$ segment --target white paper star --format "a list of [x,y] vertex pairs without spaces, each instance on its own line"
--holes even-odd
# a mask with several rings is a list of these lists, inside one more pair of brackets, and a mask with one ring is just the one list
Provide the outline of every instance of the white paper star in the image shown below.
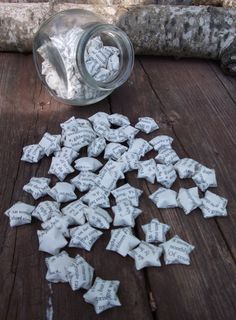
[[52,174],[56,176],[60,181],[64,181],[67,175],[75,171],[72,166],[71,166],[67,160],[60,157],[53,157],[52,160],[48,173],[48,174]]
[[165,242],[166,240],[166,234],[170,227],[169,225],[161,223],[158,219],[152,219],[150,223],[141,226],[146,236],[145,241],[150,243],[151,242],[155,243],[158,242]]
[[39,146],[43,149],[44,153],[48,156],[53,153],[60,150],[61,135],[51,135],[51,134],[46,132],[42,138],[39,143]]
[[168,189],[164,188],[159,188],[157,191],[150,195],[149,196],[150,199],[155,203],[158,208],[173,208],[178,207],[177,198],[177,193],[173,190]]
[[160,163],[168,165],[173,164],[180,160],[180,159],[175,151],[171,148],[166,148],[168,149],[160,149],[157,156],[155,158],[156,161]]
[[140,242],[140,240],[134,236],[128,230],[124,230],[127,228],[119,228],[111,231],[111,237],[106,249],[107,250],[113,251],[118,253],[124,257],[128,254],[128,252],[135,248]]
[[84,192],[90,190],[94,185],[94,181],[97,176],[96,174],[90,171],[81,171],[79,175],[78,175],[69,181],[73,184],[73,185],[82,192]]
[[39,251],[43,251],[53,255],[55,255],[59,253],[60,249],[66,246],[67,242],[61,231],[60,231],[55,227],[50,228],[52,229],[42,230],[38,230],[37,233],[39,240]]
[[75,258],[73,264],[67,268],[67,277],[70,285],[73,291],[78,290],[81,288],[88,290],[92,285],[93,276],[94,272],[94,268],[86,262],[86,260],[78,254]]
[[187,215],[188,214],[192,211],[202,205],[202,201],[199,197],[198,190],[197,186],[192,188],[187,189],[183,188],[180,188],[177,198],[178,205],[183,209],[185,214]]
[[159,129],[159,127],[154,119],[150,117],[140,117],[138,118],[138,122],[135,126],[135,128],[136,128],[147,134],[148,134],[158,129]]
[[126,200],[130,201],[133,206],[138,207],[139,205],[139,198],[143,192],[143,191],[137,188],[132,187],[130,184],[126,183],[126,184],[110,192],[112,193],[112,194],[115,198],[117,203],[122,201]]
[[171,239],[166,242],[159,245],[164,251],[164,257],[165,263],[166,265],[171,264],[180,264],[189,265],[190,263],[190,259],[189,254],[193,251],[195,247],[181,239],[180,237],[176,235]]
[[66,202],[77,199],[77,197],[75,193],[74,194],[75,186],[66,182],[57,182],[55,186],[48,191],[49,196],[50,196],[58,202]]
[[61,216],[60,207],[60,203],[58,203],[54,201],[43,201],[42,203],[41,201],[32,213],[32,216],[44,222],[49,219],[53,216]]
[[178,172],[180,179],[190,178],[195,174],[197,165],[199,164],[198,162],[190,158],[182,158],[184,159],[180,159],[174,166],[176,171]]
[[109,208],[110,206],[110,202],[108,197],[108,193],[104,190],[98,187],[94,186],[89,192],[79,199],[86,203],[91,207],[95,207],[99,206],[103,208]]
[[43,158],[45,154],[43,148],[42,148],[37,144],[32,144],[34,145],[29,145],[24,147],[23,150],[23,156],[22,154],[21,160],[26,162],[33,163],[37,163]]
[[121,306],[121,304],[118,298],[117,293],[119,286],[120,282],[114,280],[110,281],[101,279],[102,278],[97,277],[93,285],[83,296],[84,298],[87,303],[93,304],[96,313],[98,314],[106,310],[117,306]]
[[96,137],[98,138],[94,139],[88,147],[87,149],[88,157],[96,157],[100,155],[104,150],[106,146],[106,140],[102,137]]
[[205,196],[206,197],[202,198],[202,204],[200,207],[201,210],[203,214],[204,218],[209,218],[217,216],[227,216],[227,212],[226,208],[228,201],[227,199],[217,195],[209,191],[206,191]]
[[113,225],[116,226],[127,226],[134,227],[135,223],[135,219],[142,211],[138,209],[139,211],[137,212],[135,207],[133,207],[130,201],[126,200],[125,200],[117,203],[117,205],[112,207],[112,210],[115,216],[114,217]]
[[153,146],[155,151],[160,151],[158,150],[164,149],[171,148],[171,145],[173,141],[173,138],[169,136],[165,135],[160,135],[156,137],[149,141],[149,143]]
[[156,164],[154,159],[150,159],[150,160],[143,161],[139,161],[138,166],[138,178],[143,178],[147,180],[148,181],[153,184],[155,182],[156,174]]
[[177,177],[177,175],[174,169],[173,165],[157,164],[156,167],[156,176],[157,182],[164,186],[166,188],[170,188],[173,184],[175,181]]
[[49,229],[55,226],[58,230],[62,232],[63,236],[68,237],[70,236],[70,233],[68,227],[74,224],[74,220],[72,217],[63,215],[57,216],[54,215],[53,217],[41,224],[42,228],[45,229]]
[[85,214],[87,220],[91,226],[101,229],[108,229],[110,228],[110,224],[112,221],[112,219],[108,212],[103,209],[99,207],[95,207],[97,208],[89,208],[89,209]]
[[62,252],[54,256],[45,259],[46,264],[48,269],[46,276],[46,280],[50,282],[56,283],[61,282],[68,282],[68,273],[67,268],[68,268],[74,263],[75,259],[69,257],[68,253],[64,251],[62,251]]
[[141,138],[137,138],[132,140],[131,140],[129,148],[129,152],[130,152],[138,154],[140,158],[142,157],[151,150],[154,148],[145,140]]
[[75,168],[79,171],[90,171],[94,172],[98,170],[98,169],[102,167],[102,163],[98,160],[94,158],[88,157],[82,157],[84,158],[80,158],[75,161]]
[[79,155],[79,153],[78,153],[71,148],[65,147],[64,147],[59,151],[55,152],[55,157],[60,158],[66,160],[70,165]]
[[137,270],[140,270],[146,267],[157,266],[155,267],[161,266],[160,257],[162,253],[162,249],[151,244],[143,241],[141,241],[138,247],[133,250],[129,252],[129,254],[135,261],[135,265]]
[[30,193],[33,197],[33,198],[37,200],[37,199],[46,195],[47,195],[49,188],[50,179],[42,177],[33,177],[29,180],[31,181],[23,187],[23,190],[26,192]]
[[32,217],[31,215],[35,207],[19,201],[20,202],[15,203],[15,204],[3,213],[10,218],[10,226],[13,227],[31,223]]
[[90,251],[92,247],[98,239],[103,233],[90,226],[89,223],[87,223],[83,225],[78,227],[72,228],[70,231],[71,236],[71,240],[69,244],[69,247],[73,247],[82,248],[88,251]]
[[200,164],[199,164],[196,169],[196,173],[192,176],[192,178],[195,183],[199,188],[200,190],[204,192],[205,191],[210,187],[217,187],[217,183],[216,179],[215,170],[213,169],[208,168]]
[[62,209],[62,213],[65,215],[69,216],[72,218],[73,218],[75,224],[77,224],[81,225],[85,223],[85,214],[89,211],[89,207],[86,205],[79,199],[79,200],[74,201],[69,204]]

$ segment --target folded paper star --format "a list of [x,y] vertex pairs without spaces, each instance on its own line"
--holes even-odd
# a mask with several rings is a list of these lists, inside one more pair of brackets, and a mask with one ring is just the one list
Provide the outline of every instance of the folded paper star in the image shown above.
[[109,208],[110,206],[110,202],[108,196],[108,192],[98,187],[94,186],[89,192],[82,197],[80,199],[87,204],[92,207],[96,207],[99,206],[103,208]]
[[34,206],[25,203],[18,201],[20,202],[15,203],[14,205],[4,212],[5,215],[9,217],[10,222],[10,226],[13,227],[31,223],[32,217],[32,213],[35,208]]
[[59,253],[60,249],[66,246],[67,242],[61,231],[59,231],[55,226],[50,229],[42,230],[38,230],[37,233],[39,241],[39,251],[43,251],[48,253],[52,255],[55,255]]
[[101,279],[102,278],[97,277],[94,282],[93,286],[83,295],[84,298],[87,303],[93,304],[96,313],[99,314],[104,311],[106,310],[117,306],[121,306],[121,304],[117,295],[117,293],[119,286],[120,282],[114,280],[110,281]]
[[139,158],[143,157],[143,156],[151,150],[154,148],[145,140],[141,138],[137,138],[132,140],[131,140],[129,148],[129,152],[131,152],[135,153],[139,155]]
[[108,118],[109,122],[114,125],[119,126],[125,126],[130,124],[130,122],[127,116],[122,115],[122,114],[115,113],[108,116]]
[[129,229],[125,228],[119,228],[111,231],[111,237],[106,249],[107,250],[113,251],[118,253],[124,257],[128,254],[128,252],[135,248],[140,242],[140,240],[134,236],[132,234]]
[[75,193],[74,194],[75,186],[69,183],[65,182],[57,182],[55,186],[48,191],[48,195],[50,196],[58,202],[60,203],[62,202],[66,202],[77,199],[77,197]]
[[133,206],[138,207],[139,203],[139,198],[143,192],[143,191],[137,188],[132,187],[130,184],[126,183],[126,184],[116,189],[111,192],[114,197],[115,197],[116,201],[116,202],[120,202],[126,200],[130,201]]
[[92,285],[93,276],[94,272],[94,268],[86,262],[86,260],[78,254],[75,258],[73,264],[68,267],[67,270],[67,277],[70,285],[73,291],[78,290],[81,288],[88,290]]
[[88,157],[96,157],[100,155],[104,150],[106,146],[106,142],[105,138],[101,137],[96,137],[98,138],[94,139],[88,147],[87,149]]
[[52,160],[48,173],[48,174],[52,174],[56,176],[60,181],[64,181],[67,175],[75,171],[72,166],[71,166],[67,160],[60,157],[53,157]]
[[74,224],[78,224],[81,225],[85,223],[85,215],[89,210],[88,206],[86,205],[79,199],[79,200],[74,201],[69,204],[62,209],[62,213],[67,216],[69,216],[74,219]]
[[173,138],[169,136],[165,135],[160,135],[156,137],[149,141],[149,143],[153,146],[154,150],[159,152],[162,148],[163,149],[171,148],[171,145],[173,141]]
[[135,126],[135,128],[136,128],[147,134],[148,134],[158,129],[159,129],[159,127],[154,119],[150,117],[140,117],[138,118],[138,122]]
[[79,153],[78,153],[71,148],[65,147],[61,147],[63,148],[59,151],[55,152],[55,157],[60,158],[66,160],[70,165],[79,155]]
[[181,158],[174,166],[176,171],[178,172],[180,179],[191,178],[195,174],[197,165],[198,165],[198,162],[190,158]]
[[26,192],[30,193],[33,197],[36,200],[43,196],[47,195],[49,188],[50,179],[42,177],[38,178],[37,177],[33,177],[29,180],[31,181],[23,187],[23,190]]
[[90,171],[94,172],[98,170],[98,169],[102,167],[102,163],[98,160],[94,158],[88,157],[82,157],[84,158],[79,158],[79,159],[75,161],[75,168],[79,171]]
[[138,166],[138,178],[143,178],[147,180],[148,181],[153,184],[155,182],[156,174],[156,164],[154,159],[150,159],[150,160],[143,161],[139,161]]
[[226,208],[228,201],[227,199],[217,195],[209,191],[206,191],[205,196],[206,197],[202,198],[202,204],[200,207],[201,210],[203,214],[204,218],[209,218],[217,216],[227,216],[227,212]]
[[137,270],[140,270],[146,267],[151,267],[155,266],[156,267],[161,266],[160,257],[162,253],[162,249],[156,246],[146,242],[142,241],[141,241],[138,247],[133,250],[129,252],[129,254],[135,261],[135,265]]
[[177,177],[176,171],[174,169],[173,165],[157,164],[156,167],[156,176],[157,182],[164,186],[166,188],[170,188],[173,184],[175,181]]
[[193,251],[195,247],[181,239],[180,237],[176,235],[171,239],[166,242],[159,245],[159,247],[163,249],[164,253],[164,260],[166,265],[171,264],[180,264],[189,265],[190,263],[190,259],[189,254]]
[[72,228],[70,231],[71,236],[71,240],[69,244],[69,247],[73,247],[82,248],[88,251],[90,251],[92,247],[98,239],[103,233],[90,226],[89,223],[87,223],[83,225],[78,227]]
[[66,251],[62,251],[62,252],[54,256],[45,259],[46,264],[48,269],[46,276],[46,279],[50,282],[56,283],[61,282],[68,282],[68,272],[67,268],[68,268],[74,263],[75,259],[71,258]]
[[45,229],[49,229],[55,226],[58,230],[62,232],[63,236],[68,237],[70,236],[69,227],[70,226],[74,224],[74,220],[72,217],[63,215],[57,216],[54,215],[53,217],[41,224],[42,228]]
[[43,149],[44,153],[48,156],[53,153],[57,151],[60,151],[61,147],[60,146],[61,139],[61,135],[51,135],[51,134],[46,132],[42,138],[39,143],[39,146]]
[[159,189],[148,197],[155,203],[158,208],[173,208],[178,207],[177,198],[177,193],[173,190],[168,189],[164,188],[159,188]]
[[61,216],[60,207],[60,203],[53,201],[43,201],[42,203],[41,201],[32,213],[32,216],[44,222],[49,219],[53,216]]
[[104,159],[110,159],[117,160],[121,157],[123,153],[127,151],[128,148],[125,146],[119,143],[116,143],[112,142],[108,144],[107,143],[104,154]]
[[173,164],[180,160],[180,159],[176,152],[172,148],[169,148],[165,149],[160,149],[157,156],[156,155],[155,160],[159,163],[168,165]]
[[183,209],[185,214],[189,214],[192,211],[202,205],[202,201],[199,197],[198,189],[197,187],[193,187],[193,188],[186,189],[184,188],[180,188],[177,198],[178,205]]
[[70,180],[71,183],[78,189],[82,192],[84,192],[90,190],[94,185],[94,181],[97,175],[94,173],[90,171],[81,171],[80,174]]
[[97,228],[102,229],[108,229],[110,228],[110,224],[112,221],[112,219],[108,212],[103,209],[99,207],[94,207],[96,208],[89,208],[89,209],[85,214],[87,220],[90,225]]
[[124,153],[123,153],[121,157],[118,160],[118,162],[121,162],[124,166],[123,172],[127,172],[129,171],[136,170],[138,169],[139,161],[139,156],[135,153],[128,151]]
[[200,164],[199,164],[196,169],[196,171],[194,175],[192,177],[193,180],[200,190],[204,192],[205,191],[210,187],[217,187],[217,183],[216,179],[215,170],[213,169],[208,168]]
[[26,162],[33,163],[37,163],[44,157],[45,153],[42,147],[37,144],[32,144],[34,145],[29,145],[24,147],[23,150],[23,154],[21,158],[21,160]]
[[169,225],[162,223],[157,219],[152,219],[150,223],[141,226],[145,234],[145,241],[150,243],[153,242],[153,243],[160,242],[165,242],[166,240],[166,234],[170,227]]
[[134,227],[135,223],[135,220],[139,214],[141,214],[142,211],[139,209],[134,207],[129,200],[125,200],[117,203],[117,205],[112,207],[112,210],[114,214],[114,218],[113,225],[116,226],[127,226]]
[[117,181],[120,179],[116,176],[118,175],[114,176],[112,171],[104,171],[100,173],[99,173],[95,179],[94,180],[94,184],[99,187],[105,191],[110,193],[111,191],[112,190],[116,188]]

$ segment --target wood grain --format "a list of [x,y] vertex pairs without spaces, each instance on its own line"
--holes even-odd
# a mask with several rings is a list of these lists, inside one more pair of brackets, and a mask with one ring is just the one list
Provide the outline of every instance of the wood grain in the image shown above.
[[[190,267],[182,266],[168,266],[158,269],[151,268],[146,270],[147,278],[156,302],[158,319],[220,319],[224,318],[231,319],[236,313],[233,298],[235,294],[236,277],[235,258],[235,245],[236,241],[234,237],[235,211],[234,186],[236,179],[232,166],[234,161],[235,152],[232,147],[234,143],[235,131],[233,124],[236,114],[235,106],[224,88],[222,87],[206,62],[187,60],[176,61],[168,59],[157,59],[148,57],[139,59],[136,63],[134,73],[126,85],[115,92],[111,98],[112,112],[122,111],[134,121],[140,116],[146,115],[154,117],[162,125],[158,133],[171,135],[174,139],[174,147],[180,157],[191,157],[208,166],[216,169],[219,185],[215,192],[229,198],[229,217],[225,219],[204,220],[199,210],[186,217],[180,209],[173,209],[159,210],[148,200],[147,195],[157,190],[157,185],[152,185],[144,181],[136,179],[136,173],[130,173],[128,179],[131,184],[145,190],[145,195],[142,200],[142,207],[144,214],[138,218],[137,231],[138,235],[144,237],[140,225],[148,222],[151,218],[155,217],[171,225],[170,237],[177,234],[197,247],[192,254],[192,263]],[[176,192],[180,186],[194,186],[193,182],[185,180],[173,185]],[[155,151],[150,156],[155,156]]]
[[[41,85],[35,73],[31,55],[9,54],[0,54],[0,175],[1,179],[0,190],[0,305],[1,319],[6,320],[18,319],[22,320],[45,319],[49,296],[52,297],[54,320],[80,319],[78,320],[109,319],[146,320],[153,319],[164,320],[233,319],[235,315],[236,278],[235,193],[236,174],[234,170],[236,104],[234,98],[235,81],[222,75],[218,66],[209,62],[193,60],[176,60],[161,58],[138,58],[132,75],[125,85],[118,89],[106,100],[90,107],[76,107],[66,106],[52,99]],[[35,221],[30,225],[11,229],[3,212],[19,199],[33,204],[31,196],[22,191],[22,187],[33,176],[47,176],[50,159],[44,158],[39,164],[31,165],[20,161],[22,146],[33,143],[37,143],[45,131],[52,133],[59,133],[59,124],[73,115],[86,118],[97,111],[118,112],[127,115],[134,125],[140,115],[153,116],[159,123],[161,128],[158,132],[148,135],[149,140],[157,134],[168,134],[174,137],[174,147],[181,158],[188,156],[216,169],[219,187],[211,190],[229,199],[229,217],[204,220],[199,210],[186,217],[180,209],[158,210],[147,197],[159,187],[136,178],[136,172],[128,173],[127,180],[131,184],[144,190],[141,202],[143,213],[137,220],[135,231],[140,238],[144,238],[140,226],[155,217],[171,225],[170,236],[177,234],[197,247],[191,255],[191,266],[167,266],[136,271],[132,260],[104,250],[109,238],[109,232],[105,232],[95,245],[90,253],[77,249],[69,249],[70,255],[81,254],[95,267],[96,275],[109,279],[117,279],[122,282],[119,291],[122,307],[113,309],[97,316],[91,305],[83,303],[82,292],[73,292],[67,284],[52,285],[52,293],[45,278],[46,268],[44,260],[47,255],[38,251],[38,243],[36,231],[41,225]],[[174,189],[178,190],[180,186],[193,186],[192,181],[175,182]],[[151,151],[147,158],[153,157],[156,153]]]
[[[47,281],[45,280],[46,268],[44,260],[47,255],[38,251],[38,243],[36,231],[41,225],[35,221],[30,225],[11,229],[3,212],[15,202],[19,200],[32,203],[31,196],[22,191],[23,185],[27,183],[32,176],[47,176],[49,165],[49,159],[45,158],[39,164],[31,165],[20,161],[22,149],[24,145],[38,142],[44,132],[56,133],[60,131],[59,124],[72,116],[87,118],[99,110],[109,112],[109,105],[107,101],[85,108],[72,107],[63,105],[51,98],[42,87],[35,73],[31,55],[27,56],[10,54],[0,54],[0,110],[1,114],[0,123],[1,146],[0,161],[1,178],[0,193],[1,197],[0,210],[0,250],[0,292],[1,302],[0,306],[1,318],[5,320],[19,319],[24,320],[45,319],[46,311],[50,292]],[[130,319],[140,320],[153,319],[149,301],[148,293],[143,273],[138,272],[133,269],[133,261],[129,261],[114,253],[104,250],[110,236],[108,230],[95,245],[91,253],[86,253],[82,250],[70,249],[71,255],[82,254],[96,270],[96,275],[108,280],[116,279],[121,281],[119,296],[123,306],[106,312],[98,317],[95,313],[92,306],[84,302],[82,296],[83,292],[73,292],[67,284],[52,285],[52,298],[54,314],[54,319],[88,320],[97,319],[125,319],[128,313]]]

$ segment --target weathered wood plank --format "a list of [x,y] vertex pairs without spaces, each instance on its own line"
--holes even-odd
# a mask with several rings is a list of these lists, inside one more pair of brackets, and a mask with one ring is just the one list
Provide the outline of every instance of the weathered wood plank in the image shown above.
[[[1,319],[5,320],[20,319],[20,320],[45,319],[50,290],[45,279],[46,269],[44,260],[47,255],[38,251],[38,243],[36,231],[41,225],[35,221],[30,225],[11,229],[8,224],[8,220],[2,213],[15,202],[19,200],[33,203],[31,196],[22,191],[22,187],[33,176],[46,176],[49,165],[49,159],[43,159],[40,164],[32,165],[20,161],[22,149],[24,145],[38,142],[44,132],[59,133],[59,123],[74,115],[78,117],[87,117],[100,110],[109,112],[109,106],[107,101],[85,108],[72,107],[61,104],[51,98],[41,86],[34,69],[31,56],[25,56],[18,54],[0,54],[0,134],[1,138],[0,161],[0,175],[1,179],[0,190],[1,199],[0,206],[0,292],[1,302],[0,307]],[[110,310],[100,316],[96,316],[92,306],[84,302],[82,296],[83,292],[73,292],[67,284],[52,285],[52,299],[54,315],[54,319],[77,319],[81,320],[104,319],[125,319],[128,315],[131,320],[149,320],[153,319],[148,299],[148,294],[143,273],[137,272],[133,269],[133,262],[111,252],[104,251],[109,238],[109,232],[105,232],[103,237],[96,243],[91,253],[86,253],[82,250],[70,250],[72,256],[80,252],[95,268],[96,274],[106,279],[117,279],[121,281],[119,294],[123,307]]]
[[[173,209],[159,210],[148,200],[147,195],[157,189],[157,185],[152,185],[136,178],[136,173],[130,173],[128,179],[131,184],[145,190],[141,205],[144,212],[138,219],[137,231],[140,236],[144,236],[139,225],[149,222],[151,218],[156,217],[172,226],[170,236],[177,234],[197,247],[191,256],[192,260],[191,266],[167,266],[157,269],[149,268],[146,272],[157,306],[157,317],[162,320],[181,319],[232,319],[236,313],[235,305],[233,299],[236,293],[236,269],[233,254],[236,242],[233,234],[235,219],[233,192],[233,186],[236,181],[235,173],[231,172],[236,152],[231,148],[234,143],[233,137],[235,133],[233,126],[236,116],[235,106],[225,90],[216,85],[217,95],[213,88],[216,82],[214,74],[210,71],[207,63],[200,61],[185,60],[177,61],[166,59],[142,58],[140,63],[136,63],[133,75],[123,87],[114,92],[111,98],[112,112],[121,112],[130,117],[132,121],[136,121],[138,116],[146,115],[154,117],[160,123],[161,127],[158,134],[169,134],[175,138],[174,147],[181,158],[188,155],[210,167],[216,168],[219,186],[215,191],[229,199],[229,217],[221,219],[204,220],[199,210],[186,217],[180,209]],[[219,230],[219,225],[225,226],[229,233],[225,242],[226,234]],[[195,186],[192,181],[182,181],[181,186]],[[178,191],[180,184],[176,183],[173,188]],[[209,81],[201,86],[205,76]],[[150,139],[157,134],[150,135]],[[153,151],[150,157],[155,156]],[[221,112],[221,105],[224,110]]]

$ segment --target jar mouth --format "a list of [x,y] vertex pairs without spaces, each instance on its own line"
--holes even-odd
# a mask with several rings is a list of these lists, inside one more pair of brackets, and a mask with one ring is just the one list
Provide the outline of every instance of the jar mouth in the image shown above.
[[[127,35],[119,28],[113,25],[109,24],[96,24],[91,26],[84,32],[79,41],[75,53],[77,66],[82,76],[85,80],[87,84],[95,89],[102,90],[113,90],[121,85],[128,79],[133,68],[134,62],[134,51],[133,46]],[[106,81],[99,81],[95,80],[93,76],[89,73],[86,66],[85,59],[86,48],[89,41],[95,37],[102,34],[107,36],[106,37],[112,41],[113,45],[117,47],[120,51],[119,58],[119,69],[112,78]]]

